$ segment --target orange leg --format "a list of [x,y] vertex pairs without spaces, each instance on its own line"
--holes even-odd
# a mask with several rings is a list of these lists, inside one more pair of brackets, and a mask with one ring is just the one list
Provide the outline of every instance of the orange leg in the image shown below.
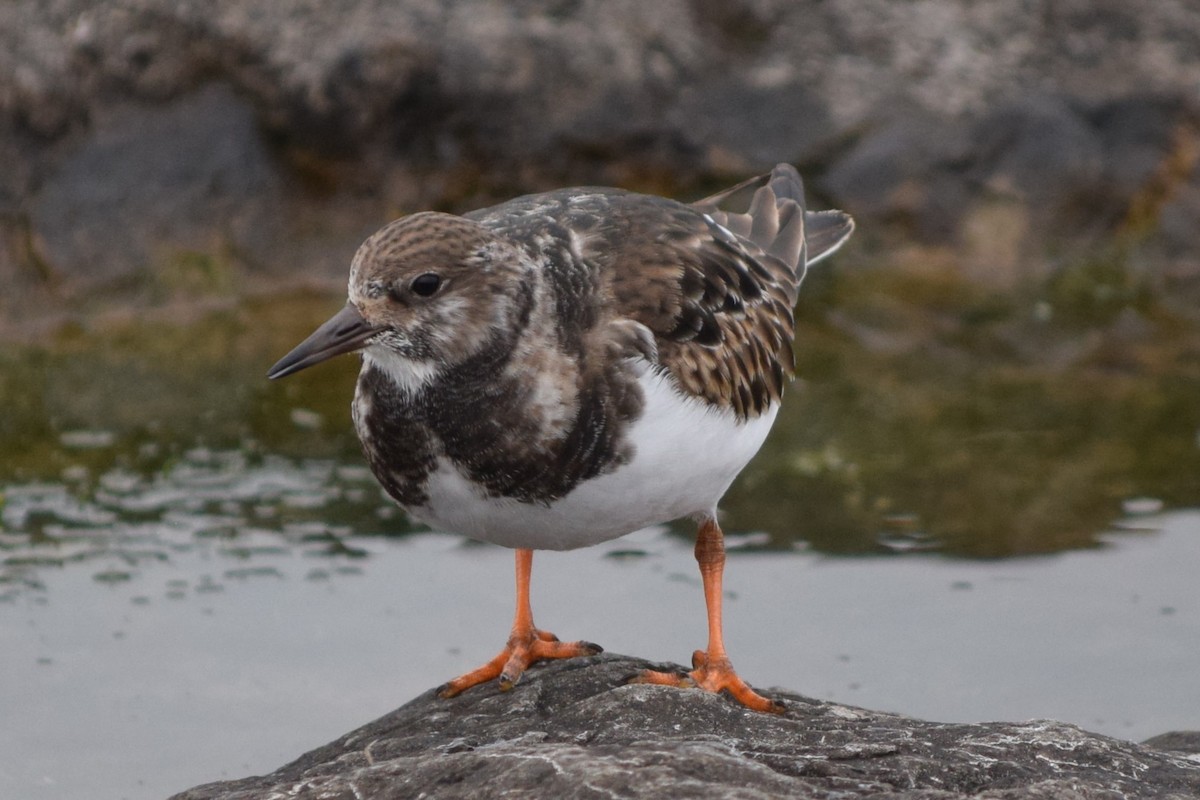
[[534,628],[529,595],[533,550],[517,549],[516,554],[516,610],[512,629],[506,645],[495,658],[482,666],[450,681],[439,688],[437,694],[443,698],[450,698],[476,685],[498,677],[501,690],[508,691],[519,681],[524,671],[535,662],[542,660],[594,655],[603,651],[600,646],[582,641],[563,643],[553,634]]
[[709,637],[707,651],[696,650],[693,655],[693,671],[682,675],[648,670],[635,677],[632,682],[675,686],[683,688],[697,687],[713,692],[727,691],[735,700],[752,710],[777,713],[784,711],[784,704],[763,697],[750,688],[735,672],[725,650],[722,627],[722,582],[725,557],[722,532],[715,520],[709,517],[700,524],[695,551],[702,578],[707,612]]

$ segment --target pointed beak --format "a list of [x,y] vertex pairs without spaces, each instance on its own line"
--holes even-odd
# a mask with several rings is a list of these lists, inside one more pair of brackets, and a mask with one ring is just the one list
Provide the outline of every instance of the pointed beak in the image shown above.
[[267,373],[268,379],[278,379],[299,371],[337,355],[361,349],[372,335],[380,329],[368,323],[353,304],[348,302],[344,308],[323,324],[301,343],[274,365]]

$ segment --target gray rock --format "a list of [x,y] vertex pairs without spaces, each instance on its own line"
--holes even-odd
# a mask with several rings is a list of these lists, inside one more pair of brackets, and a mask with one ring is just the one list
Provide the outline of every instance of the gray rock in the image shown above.
[[1200,754],[1200,731],[1173,731],[1147,739],[1143,744],[1160,750],[1188,754]]
[[858,217],[882,225],[898,227],[902,235],[913,235],[928,241],[950,241],[960,228],[969,200],[968,184],[962,174],[971,150],[965,130],[944,124],[933,117],[908,113],[884,122],[861,138],[830,167],[820,185]]
[[981,118],[973,137],[972,177],[996,195],[1009,195],[1038,209],[1047,217],[1061,217],[1062,207],[1077,203],[1096,191],[1104,171],[1104,153],[1098,133],[1085,118],[1060,97],[1027,98],[999,108]]
[[884,798],[947,800],[958,798],[1089,800],[1148,798],[1178,800],[1200,796],[1200,763],[1161,750],[1095,735],[1058,722],[941,724],[828,703],[777,690],[769,693],[786,701],[787,713],[778,717],[746,711],[722,696],[660,687],[623,685],[626,677],[653,664],[608,654],[534,668],[511,693],[501,693],[493,686],[478,687],[451,701],[438,700],[431,692],[268,775],[200,786],[175,796],[174,800],[246,800],[277,797],[347,800],[430,797],[653,798]]
[[231,249],[254,261],[265,259],[278,228],[274,213],[281,205],[280,180],[257,132],[253,111],[227,88],[216,84],[160,105],[109,110],[82,145],[65,157],[28,205],[29,218],[41,244],[41,256],[56,273],[94,283],[169,263],[176,254],[191,251],[217,253]]

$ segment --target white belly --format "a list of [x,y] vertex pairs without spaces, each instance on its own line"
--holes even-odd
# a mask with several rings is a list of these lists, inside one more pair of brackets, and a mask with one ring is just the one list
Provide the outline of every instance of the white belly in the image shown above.
[[430,477],[427,506],[410,509],[414,516],[436,528],[509,547],[564,550],[596,544],[645,527],[687,516],[715,513],[717,503],[733,481],[762,445],[778,411],[778,404],[759,417],[740,424],[733,413],[712,408],[701,402],[683,398],[664,375],[647,369],[640,379],[646,400],[644,412],[627,433],[636,450],[631,460],[613,471],[581,483],[565,497],[548,505],[485,497],[445,459]]

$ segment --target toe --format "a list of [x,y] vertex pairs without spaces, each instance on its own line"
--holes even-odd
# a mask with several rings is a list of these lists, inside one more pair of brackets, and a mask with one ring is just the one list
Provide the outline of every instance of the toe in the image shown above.
[[629,677],[626,684],[645,684],[670,686],[678,688],[694,688],[696,684],[687,672],[669,672],[653,670],[643,670]]
[[752,710],[764,713],[783,714],[786,710],[786,706],[779,701],[764,697],[753,690],[743,682],[739,687],[725,686],[725,690],[735,701]]
[[501,691],[509,691],[519,682],[524,672],[534,663],[543,660],[595,655],[603,651],[600,646],[589,642],[562,642],[551,633],[534,629],[523,634],[514,634],[500,653],[485,665],[448,682],[436,690],[439,697],[450,698],[478,684],[497,678]]
[[697,666],[690,672],[672,672],[645,670],[631,677],[627,682],[671,686],[681,688],[698,688],[714,693],[723,693],[749,709],[765,713],[784,713],[787,707],[781,702],[763,697],[742,680],[725,657],[713,658],[703,651],[696,651],[693,655],[693,663]]

